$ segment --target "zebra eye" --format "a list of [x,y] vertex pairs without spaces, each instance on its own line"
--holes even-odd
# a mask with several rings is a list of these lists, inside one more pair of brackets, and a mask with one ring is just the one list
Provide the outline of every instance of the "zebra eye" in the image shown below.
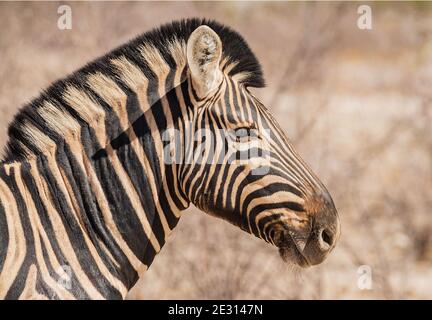
[[249,127],[240,127],[242,128],[237,128],[235,131],[235,135],[236,141],[241,143],[250,142],[255,135],[256,137],[256,132],[253,131],[256,131]]

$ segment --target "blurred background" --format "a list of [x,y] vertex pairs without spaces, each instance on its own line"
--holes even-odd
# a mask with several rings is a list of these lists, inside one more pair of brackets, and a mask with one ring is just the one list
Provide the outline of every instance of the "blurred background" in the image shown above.
[[[174,19],[196,16],[212,18],[230,26],[242,34],[262,64],[268,87],[253,91],[276,116],[299,152],[327,186],[333,197],[342,221],[342,236],[338,246],[322,265],[302,271],[289,269],[281,260],[276,249],[224,222],[208,216],[194,208],[188,209],[166,245],[144,277],[129,294],[130,299],[360,299],[432,298],[432,5],[424,3],[368,3],[372,9],[372,30],[360,30],[357,25],[359,3],[215,2],[184,2],[10,3],[1,2],[0,11],[0,149],[5,145],[8,124],[19,108],[55,80],[66,75],[138,34]],[[61,3],[72,7],[72,30],[59,30],[57,9]]]

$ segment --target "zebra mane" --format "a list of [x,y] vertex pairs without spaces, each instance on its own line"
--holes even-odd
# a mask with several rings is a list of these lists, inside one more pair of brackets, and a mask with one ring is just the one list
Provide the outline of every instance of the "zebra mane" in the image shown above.
[[[185,54],[187,41],[191,33],[199,26],[205,24],[214,30],[219,36],[222,42],[223,52],[221,63],[223,71],[247,87],[264,87],[264,80],[260,64],[245,41],[239,34],[228,27],[212,20],[193,18],[173,22],[152,30],[141,35],[103,56],[89,63],[65,78],[54,82],[35,99],[23,107],[17,114],[8,129],[8,140],[1,163],[22,161],[30,155],[36,155],[40,152],[41,146],[47,149],[54,148],[59,142],[59,135],[63,140],[68,134],[73,136],[79,130],[76,119],[81,119],[88,123],[95,119],[86,119],[86,115],[94,112],[97,108],[93,108],[94,97],[89,93],[95,88],[88,84],[90,79],[100,90],[99,96],[103,96],[103,90],[114,90],[118,89],[113,80],[118,80],[113,61],[122,64],[122,68],[137,70],[146,77],[149,83],[156,80],[158,76],[154,70],[158,70],[161,61],[171,69],[185,68],[186,64]],[[74,108],[68,108],[72,102],[81,105]],[[51,135],[53,131],[57,131],[57,135]],[[90,110],[84,111],[83,105]],[[89,117],[97,117],[97,113]],[[75,109],[82,111],[77,113]]]

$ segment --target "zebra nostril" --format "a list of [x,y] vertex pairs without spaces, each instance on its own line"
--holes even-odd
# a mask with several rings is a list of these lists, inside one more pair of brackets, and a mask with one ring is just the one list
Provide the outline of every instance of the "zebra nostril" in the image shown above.
[[319,238],[320,246],[323,251],[330,249],[330,248],[333,244],[334,239],[333,235],[330,230],[326,229],[322,229],[320,233]]

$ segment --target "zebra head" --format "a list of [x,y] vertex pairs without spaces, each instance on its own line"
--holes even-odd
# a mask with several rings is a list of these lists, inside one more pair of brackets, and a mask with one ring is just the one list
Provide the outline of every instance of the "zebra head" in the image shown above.
[[223,43],[217,33],[207,26],[203,25],[190,34],[187,44],[188,87],[192,112],[190,129],[186,135],[185,162],[181,167],[179,179],[184,192],[192,203],[205,212],[228,221],[246,231],[278,247],[282,258],[286,261],[305,267],[321,263],[335,246],[340,233],[340,225],[338,215],[329,192],[295,151],[280,126],[270,113],[248,89],[241,79],[247,75],[237,72],[233,77],[229,71],[233,66],[223,59]]

